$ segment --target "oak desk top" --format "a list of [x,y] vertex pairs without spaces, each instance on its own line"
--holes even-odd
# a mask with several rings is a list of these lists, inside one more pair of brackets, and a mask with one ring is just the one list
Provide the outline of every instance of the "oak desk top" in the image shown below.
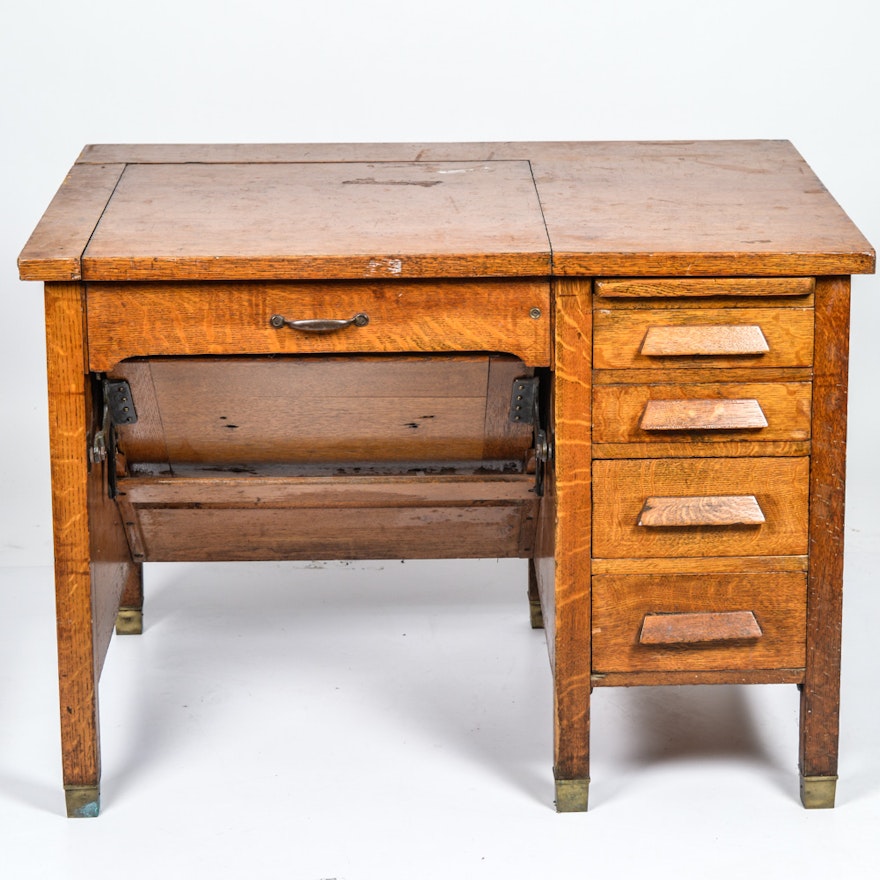
[[27,280],[66,281],[486,277],[566,275],[839,275],[874,271],[874,251],[790,143],[783,141],[714,141],[705,142],[653,142],[292,145],[93,145],[85,148],[19,258],[20,277]]

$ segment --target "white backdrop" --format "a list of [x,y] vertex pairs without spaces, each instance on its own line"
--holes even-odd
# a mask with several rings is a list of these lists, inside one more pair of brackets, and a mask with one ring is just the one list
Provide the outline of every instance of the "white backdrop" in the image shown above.
[[[876,49],[880,5],[868,0],[614,0],[543,0],[448,0],[442,3],[267,0],[88,0],[82,3],[47,0],[7,8],[0,33],[2,100],[2,213],[0,217],[0,293],[3,305],[0,347],[4,425],[1,461],[0,564],[47,562],[50,552],[40,284],[17,282],[15,257],[83,144],[95,142],[303,142],[342,141],[790,138],[873,244],[880,242],[880,126],[877,109],[880,70]],[[880,481],[873,441],[880,419],[871,393],[879,372],[880,282],[872,277],[855,278],[850,463],[852,517],[868,516],[873,502],[863,491]]]
[[[880,5],[874,0],[547,0],[421,0],[321,0],[173,0],[45,0],[5,4],[0,31],[1,210],[0,215],[0,404],[0,567],[45,566],[51,558],[41,285],[17,281],[15,258],[84,143],[98,142],[259,142],[790,138],[867,237],[880,246],[880,125],[878,115]],[[880,374],[880,279],[862,276],[854,279],[851,387],[848,536],[870,543],[880,537],[876,498],[880,481],[878,381]],[[857,623],[853,654],[871,663],[869,625]],[[14,631],[15,622],[0,619],[0,644]],[[503,876],[463,871],[456,876]],[[352,870],[347,876],[383,876]],[[412,877],[427,875],[413,864]]]

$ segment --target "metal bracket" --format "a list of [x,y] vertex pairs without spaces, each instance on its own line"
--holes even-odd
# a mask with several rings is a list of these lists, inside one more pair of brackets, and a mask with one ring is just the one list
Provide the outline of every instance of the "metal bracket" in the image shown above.
[[104,378],[100,386],[103,409],[101,423],[94,435],[88,451],[89,461],[94,464],[107,461],[108,496],[112,499],[116,497],[116,425],[136,424],[138,417],[134,404],[129,383],[124,380],[111,381]]
[[123,379],[114,381],[104,380],[103,385],[103,395],[105,404],[108,408],[111,421],[115,425],[135,424],[139,419],[134,404],[129,383]]
[[537,414],[539,383],[539,377],[516,378],[513,385],[509,417],[512,422],[525,422],[535,425],[537,424]]
[[535,458],[537,463],[536,470],[536,492],[539,496],[543,495],[545,467],[551,456],[551,450],[547,432],[541,424],[539,400],[540,380],[537,376],[514,379],[509,416],[511,422],[532,424],[534,432]]

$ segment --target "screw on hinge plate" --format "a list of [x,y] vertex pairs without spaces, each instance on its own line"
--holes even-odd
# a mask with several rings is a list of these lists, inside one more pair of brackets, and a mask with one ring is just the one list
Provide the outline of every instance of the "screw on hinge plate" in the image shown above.
[[104,401],[109,410],[110,418],[113,424],[118,425],[134,424],[139,420],[134,404],[130,386],[126,380],[105,380],[103,384]]
[[534,424],[537,408],[537,398],[539,383],[538,377],[514,379],[509,416],[510,421]]

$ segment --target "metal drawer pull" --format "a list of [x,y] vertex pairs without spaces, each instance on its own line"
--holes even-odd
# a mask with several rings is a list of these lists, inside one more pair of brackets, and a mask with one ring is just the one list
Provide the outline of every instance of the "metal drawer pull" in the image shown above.
[[637,525],[643,527],[677,527],[759,525],[765,522],[765,517],[756,498],[752,495],[741,496],[649,497],[644,503]]
[[762,355],[771,350],[759,325],[692,325],[688,326],[655,326],[648,329],[640,351],[642,355],[653,357],[676,356],[739,356]]
[[753,611],[722,612],[650,613],[645,616],[639,638],[639,645],[680,645],[760,639],[764,635]]
[[641,431],[685,431],[689,430],[724,431],[766,428],[769,424],[757,399],[686,399],[682,400],[651,400],[647,404],[640,423]]
[[369,323],[369,316],[364,313],[358,313],[350,319],[315,319],[289,320],[278,314],[272,315],[269,322],[272,327],[279,329],[286,326],[295,330],[311,333],[332,333],[350,326],[363,327]]

